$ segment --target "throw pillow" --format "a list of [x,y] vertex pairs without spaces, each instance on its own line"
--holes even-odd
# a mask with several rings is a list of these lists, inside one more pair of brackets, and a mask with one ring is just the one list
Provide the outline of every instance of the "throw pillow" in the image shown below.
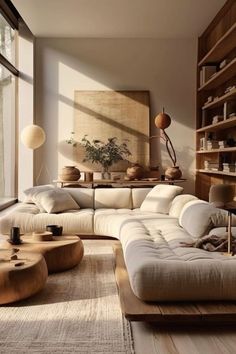
[[80,209],[79,205],[77,204],[70,194],[62,189],[58,188],[53,188],[53,189],[41,192],[36,194],[34,198],[33,198],[35,203],[39,208],[44,210],[48,213],[56,213],[63,212],[69,210],[76,210]]
[[24,191],[24,193],[26,196],[24,200],[24,203],[34,203],[33,198],[37,193],[49,190],[50,189],[54,189],[54,186],[52,185],[38,185],[40,186],[35,186]]
[[176,218],[179,218],[181,212],[185,204],[190,201],[194,200],[198,200],[198,198],[192,195],[188,194],[182,194],[184,195],[179,195],[174,198],[171,204],[170,210],[169,211],[169,215]]
[[171,185],[160,185],[162,184],[155,186],[147,195],[141,205],[140,210],[142,211],[159,213],[168,214],[170,207],[171,203],[176,196],[182,193],[183,189],[182,187]]

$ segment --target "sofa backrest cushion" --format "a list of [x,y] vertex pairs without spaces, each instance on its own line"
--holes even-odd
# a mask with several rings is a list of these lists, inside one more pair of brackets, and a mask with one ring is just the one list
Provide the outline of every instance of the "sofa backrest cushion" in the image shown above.
[[132,207],[133,209],[140,208],[141,205],[144,200],[149,192],[150,192],[152,188],[132,188],[131,193],[132,191]]
[[156,186],[149,192],[141,205],[140,209],[141,211],[152,212],[167,214],[169,213],[169,208],[170,210],[171,203],[176,196],[182,193],[183,189],[183,188],[179,186],[169,185],[163,185],[161,184]]
[[49,184],[50,185],[44,185],[34,186],[25,190],[24,191],[25,196],[24,203],[34,203],[33,199],[36,195],[37,194],[41,192],[47,191],[55,188],[54,186]]
[[207,202],[200,200],[194,200],[196,201],[191,201],[185,204],[180,214],[179,221],[180,225],[192,236],[196,238],[201,237],[208,234],[211,229],[216,226],[222,226],[227,225],[227,211],[216,208],[211,204]]
[[90,188],[66,188],[66,187],[62,189],[65,190],[72,196],[72,197],[80,207],[81,209],[88,208],[94,208],[94,189]]
[[176,218],[179,218],[181,212],[185,204],[189,202],[190,201],[194,200],[198,200],[199,199],[195,196],[188,194],[183,194],[176,196],[173,200],[171,204],[170,210],[169,211],[169,215]]
[[96,188],[94,192],[94,199],[95,209],[104,208],[110,208],[117,209],[121,208],[125,209],[126,208],[131,209],[132,207],[131,192],[131,188]]

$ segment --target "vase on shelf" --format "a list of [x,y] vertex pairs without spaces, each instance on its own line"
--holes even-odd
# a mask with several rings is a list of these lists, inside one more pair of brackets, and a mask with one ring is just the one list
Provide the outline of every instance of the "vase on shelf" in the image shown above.
[[180,170],[179,166],[175,166],[171,167],[168,167],[165,172],[165,175],[166,179],[171,180],[177,180],[181,178],[182,174],[181,170]]
[[136,163],[135,163],[130,166],[132,167],[128,167],[126,172],[127,176],[130,180],[140,179],[143,178],[144,174],[144,169],[140,164]]
[[66,166],[64,167],[63,167],[60,175],[59,176],[61,180],[66,181],[75,181],[79,180],[80,176],[80,170],[74,166]]
[[103,166],[101,174],[101,179],[104,180],[110,180],[111,178],[111,173],[109,171],[109,166]]

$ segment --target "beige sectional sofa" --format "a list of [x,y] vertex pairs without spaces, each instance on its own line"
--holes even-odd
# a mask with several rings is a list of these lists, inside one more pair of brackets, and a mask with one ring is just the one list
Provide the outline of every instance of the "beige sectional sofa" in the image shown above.
[[22,233],[31,232],[35,230],[43,230],[47,224],[59,224],[63,226],[64,233],[83,235],[109,236],[119,239],[122,245],[126,265],[132,289],[135,295],[141,299],[147,301],[221,300],[227,300],[236,299],[236,257],[228,257],[216,252],[210,252],[200,249],[183,245],[207,234],[215,227],[223,227],[221,232],[225,232],[225,227],[227,220],[227,213],[215,208],[211,205],[190,195],[180,194],[183,188],[174,186],[163,186],[159,185],[154,188],[103,188],[99,189],[73,188],[63,188],[81,208],[76,210],[69,210],[59,213],[40,212],[41,207],[36,206],[30,199],[27,203],[20,203],[12,213],[3,217],[0,221],[1,232],[7,234],[12,226],[20,226]]

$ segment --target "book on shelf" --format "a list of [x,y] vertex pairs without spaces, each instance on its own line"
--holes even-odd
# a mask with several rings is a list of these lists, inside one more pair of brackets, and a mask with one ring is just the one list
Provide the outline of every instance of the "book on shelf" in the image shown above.
[[219,171],[219,163],[217,162],[213,162],[206,160],[204,162],[204,168],[205,170],[214,171]]

